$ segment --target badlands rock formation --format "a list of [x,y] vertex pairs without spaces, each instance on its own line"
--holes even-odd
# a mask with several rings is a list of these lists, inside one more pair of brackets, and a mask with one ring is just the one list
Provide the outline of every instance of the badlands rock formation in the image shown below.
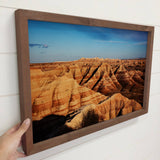
[[129,60],[110,59],[96,58],[81,58],[80,60],[69,62],[57,62],[51,63],[31,64],[30,67],[31,80],[32,104],[32,115],[33,121],[39,121],[46,117],[50,115],[61,116],[65,117],[66,121],[64,125],[72,129],[78,129],[86,125],[87,125],[85,121],[86,117],[89,116],[88,120],[88,125],[94,123],[114,118],[118,116],[126,114],[142,108],[143,104],[144,77],[145,65],[145,59]]
[[115,94],[103,102],[97,105],[93,104],[88,105],[82,109],[83,110],[69,122],[66,123],[67,126],[75,130],[75,129],[79,129],[86,126],[96,123],[106,120],[112,119],[118,116],[119,115],[124,115],[140,109],[142,108],[140,104],[134,100],[130,100],[119,93],[118,93],[116,94]]
[[39,120],[46,116],[51,114],[65,116],[68,114],[73,112],[83,106],[90,104],[98,104],[102,101],[104,101],[107,97],[86,87],[80,86],[77,82],[77,81],[72,78],[67,78],[68,74],[67,74],[61,77],[55,78],[55,80],[49,83],[44,84],[41,88],[38,88],[42,91],[38,92],[37,93],[37,88],[32,88],[33,92],[35,93],[35,97],[33,98],[32,105],[32,112],[33,114],[32,119],[35,120]]

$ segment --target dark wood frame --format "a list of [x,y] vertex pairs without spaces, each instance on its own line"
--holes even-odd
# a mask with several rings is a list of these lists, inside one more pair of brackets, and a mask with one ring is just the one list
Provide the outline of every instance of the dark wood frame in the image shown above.
[[144,90],[143,109],[113,119],[99,123],[68,133],[61,135],[57,137],[33,144],[32,123],[28,130],[23,137],[23,148],[26,154],[29,155],[49,148],[66,142],[80,137],[91,133],[105,128],[136,117],[144,114],[148,112],[149,93],[150,87],[151,66],[152,58],[153,39],[154,31],[154,26],[147,26],[131,24],[102,20],[87,18],[78,17],[65,15],[55,14],[42,12],[25,10],[16,10],[15,14],[16,24],[16,31],[17,45],[18,59],[19,81],[20,98],[21,116],[21,121],[28,117],[32,120],[32,114],[31,103],[31,97],[30,70],[29,53],[28,30],[28,20],[36,20],[54,22],[61,22],[65,23],[85,25],[94,26],[114,28],[141,31],[147,31],[148,33],[147,53],[146,60],[146,64],[145,79]]

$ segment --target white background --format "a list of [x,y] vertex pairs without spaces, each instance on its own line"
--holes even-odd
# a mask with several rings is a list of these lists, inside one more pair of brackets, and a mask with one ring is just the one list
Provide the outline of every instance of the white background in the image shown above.
[[86,160],[90,159],[95,160],[160,160],[160,1],[158,0],[0,0],[0,134],[4,133],[9,128],[20,121],[19,94],[18,84],[17,61],[15,27],[14,11],[19,8],[24,9],[36,10],[63,14],[102,19],[124,22],[146,25],[150,25],[155,27],[155,33],[153,55],[152,68],[151,87],[149,103],[149,113],[145,115],[94,133],[75,140],[28,157],[24,158],[24,160],[39,160],[43,159],[48,160]]

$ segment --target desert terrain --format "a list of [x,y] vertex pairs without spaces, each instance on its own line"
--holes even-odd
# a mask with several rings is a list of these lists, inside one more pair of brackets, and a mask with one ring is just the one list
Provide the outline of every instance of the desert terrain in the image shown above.
[[144,59],[132,59],[128,60],[112,59],[105,59],[95,57],[97,58],[82,58],[78,60],[69,62],[61,62],[30,64],[32,109],[33,131],[34,143],[50,138],[75,130],[100,122],[107,120],[142,109],[143,105],[143,99],[145,66],[146,60]]

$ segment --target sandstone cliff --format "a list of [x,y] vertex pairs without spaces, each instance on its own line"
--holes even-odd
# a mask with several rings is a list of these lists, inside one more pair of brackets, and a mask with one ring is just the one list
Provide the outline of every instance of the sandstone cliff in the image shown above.
[[[31,64],[30,68],[31,78],[32,102],[33,120],[39,120],[46,116],[51,114],[62,115],[66,116],[68,114],[85,105],[92,104],[98,104],[109,96],[119,93],[130,99],[134,99],[142,105],[143,101],[144,79],[145,60],[114,60],[99,58],[95,58],[91,59],[87,58],[81,58],[79,61],[65,62],[45,63],[41,64]],[[136,69],[139,68],[139,70]]]
[[31,85],[32,107],[32,114],[34,138],[34,142],[36,142],[68,132],[77,129],[96,123],[114,118],[118,116],[127,114],[134,111],[142,109],[143,103],[144,79],[145,63],[145,59],[133,60],[105,59],[101,58],[81,58],[80,60],[69,62],[60,62],[36,64],[30,64]]
[[[76,110],[82,106],[84,106],[90,104],[97,104],[106,99],[107,97],[86,87],[80,86],[77,82],[77,81],[71,78],[67,78],[68,74],[65,75],[57,78],[53,81],[49,83],[45,83],[41,88],[37,88],[37,84],[35,87],[34,85],[36,84],[32,84],[33,92],[36,93],[34,96],[32,104],[32,115],[33,113],[32,119],[35,120],[39,120],[46,116],[51,114],[67,116],[66,115]],[[37,91],[38,89],[41,90],[39,93]]]
[[96,123],[106,120],[112,119],[118,116],[119,115],[124,115],[132,112],[138,110],[140,110],[142,107],[139,103],[134,100],[130,100],[119,93],[115,94],[114,95],[103,102],[97,105],[93,104],[88,105],[82,109],[82,111],[74,117],[71,121],[66,123],[66,125],[74,130],[77,129]]

